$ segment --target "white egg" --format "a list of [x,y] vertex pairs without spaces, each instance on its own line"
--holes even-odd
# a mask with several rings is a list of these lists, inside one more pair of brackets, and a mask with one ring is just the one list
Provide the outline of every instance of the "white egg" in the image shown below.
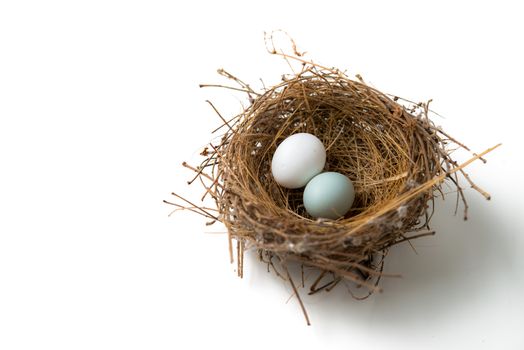
[[286,138],[277,148],[272,159],[271,168],[273,176],[277,183],[284,187],[292,189],[299,188],[305,186],[308,182],[312,178],[323,170],[326,159],[326,152],[323,143],[314,135],[307,133],[297,133]]

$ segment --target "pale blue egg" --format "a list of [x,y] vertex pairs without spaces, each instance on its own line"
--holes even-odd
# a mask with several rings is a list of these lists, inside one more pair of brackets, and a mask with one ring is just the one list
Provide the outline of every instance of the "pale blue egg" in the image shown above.
[[336,172],[327,172],[314,176],[308,183],[305,188],[303,195],[303,203],[308,213],[315,218],[337,219],[345,215],[349,210],[353,203],[355,195],[354,187],[352,181],[344,175]]

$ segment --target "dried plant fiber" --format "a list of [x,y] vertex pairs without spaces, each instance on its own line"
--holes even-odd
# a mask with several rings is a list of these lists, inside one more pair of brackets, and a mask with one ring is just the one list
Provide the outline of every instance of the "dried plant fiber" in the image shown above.
[[[287,268],[289,263],[296,262],[302,267],[316,269],[317,274],[309,284],[310,293],[331,289],[342,281],[366,287],[364,294],[356,297],[365,297],[379,289],[378,283],[383,273],[384,259],[390,247],[396,244],[435,233],[429,226],[435,197],[443,194],[442,185],[447,183],[454,187],[467,215],[467,205],[460,179],[489,199],[489,195],[474,184],[464,170],[467,165],[483,156],[497,146],[478,154],[472,154],[472,158],[460,165],[451,158],[451,150],[458,148],[469,149],[435,125],[430,118],[429,103],[413,103],[381,92],[358,79],[352,79],[338,69],[325,67],[306,60],[297,52],[288,55],[273,48],[269,52],[302,64],[299,72],[285,76],[279,84],[256,92],[247,84],[223,70],[218,71],[235,83],[234,87],[223,87],[243,91],[250,103],[241,114],[226,119],[216,110],[223,123],[215,132],[224,132],[220,142],[206,147],[201,164],[195,167],[183,164],[196,172],[194,180],[203,185],[204,197],[210,196],[217,207],[208,208],[176,195],[184,204],[168,203],[197,212],[214,221],[219,221],[226,225],[233,259],[233,240],[237,242],[238,275],[243,274],[243,251],[254,248],[268,267],[290,282],[296,293],[297,287]],[[315,219],[307,214],[302,203],[302,189],[292,190],[279,186],[272,177],[270,166],[275,149],[287,136],[302,132],[315,134],[327,148],[326,170],[342,173],[354,182],[356,194],[354,206],[343,218],[336,220]]]

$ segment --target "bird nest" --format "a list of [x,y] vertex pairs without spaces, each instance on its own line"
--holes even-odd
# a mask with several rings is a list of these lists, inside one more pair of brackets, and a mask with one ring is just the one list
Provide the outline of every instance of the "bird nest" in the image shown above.
[[[383,274],[384,259],[390,247],[396,244],[435,233],[429,225],[433,212],[435,196],[443,194],[442,185],[447,182],[456,189],[457,196],[462,200],[466,218],[467,204],[459,178],[463,178],[472,187],[489,199],[489,195],[476,186],[464,171],[464,167],[491,150],[473,156],[460,166],[451,156],[451,148],[469,149],[435,125],[429,117],[429,103],[413,103],[381,92],[358,79],[354,80],[341,71],[306,61],[297,51],[292,56],[272,50],[273,54],[301,63],[301,71],[284,77],[278,85],[256,92],[247,84],[223,70],[218,71],[238,85],[231,89],[243,91],[250,103],[241,113],[230,119],[220,116],[224,133],[218,144],[210,144],[202,153],[204,159],[198,167],[183,164],[196,172],[194,180],[199,179],[205,194],[214,200],[217,208],[207,208],[176,195],[184,204],[168,202],[199,213],[214,221],[220,221],[227,227],[231,255],[233,259],[233,239],[237,244],[238,274],[243,275],[243,252],[248,249],[256,249],[261,259],[278,274],[290,282],[296,293],[296,286],[288,270],[289,263],[297,261],[299,266],[316,268],[318,275],[310,284],[310,293],[331,289],[341,281],[352,281],[355,285],[367,287],[364,297],[379,289],[378,282]],[[279,143],[289,136],[301,132],[313,134],[324,143],[327,155],[325,170],[344,174],[354,182],[356,200],[351,210],[339,220],[314,219],[306,213],[302,200],[303,189],[286,189],[276,183],[271,174],[271,159]]]

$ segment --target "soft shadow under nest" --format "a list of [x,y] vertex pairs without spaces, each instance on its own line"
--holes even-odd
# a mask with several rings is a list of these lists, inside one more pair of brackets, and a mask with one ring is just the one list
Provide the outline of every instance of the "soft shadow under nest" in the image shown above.
[[[278,274],[289,280],[296,290],[287,268],[289,262],[295,261],[305,266],[319,269],[318,278],[311,283],[311,293],[324,289],[329,290],[345,278],[369,289],[367,295],[377,290],[386,252],[394,244],[434,233],[429,227],[435,195],[442,194],[442,186],[445,180],[456,188],[457,196],[462,199],[466,216],[467,204],[457,175],[462,175],[472,187],[489,199],[489,195],[473,184],[463,168],[489,151],[475,156],[460,166],[450,156],[451,148],[467,148],[432,123],[428,116],[428,104],[415,104],[384,94],[360,81],[351,80],[342,72],[305,61],[299,57],[285,56],[302,62],[300,73],[285,77],[280,84],[257,93],[246,84],[223,70],[218,72],[238,83],[238,87],[228,87],[247,93],[251,104],[242,113],[227,121],[217,112],[223,122],[224,135],[218,145],[210,144],[202,153],[204,161],[196,168],[184,163],[186,167],[193,169],[205,188],[205,196],[210,195],[217,204],[214,209],[196,205],[175,194],[189,205],[170,203],[199,213],[211,219],[223,222],[227,228],[231,249],[231,239],[237,240],[238,272],[242,275],[244,249],[257,248],[262,260]],[[278,144],[288,136],[299,132],[311,133],[321,139],[327,150],[326,170],[339,172],[348,176],[355,183],[356,197],[354,207],[345,217],[335,221],[315,219],[307,215],[302,203],[302,190],[289,190],[277,185],[270,173],[271,158]]]

